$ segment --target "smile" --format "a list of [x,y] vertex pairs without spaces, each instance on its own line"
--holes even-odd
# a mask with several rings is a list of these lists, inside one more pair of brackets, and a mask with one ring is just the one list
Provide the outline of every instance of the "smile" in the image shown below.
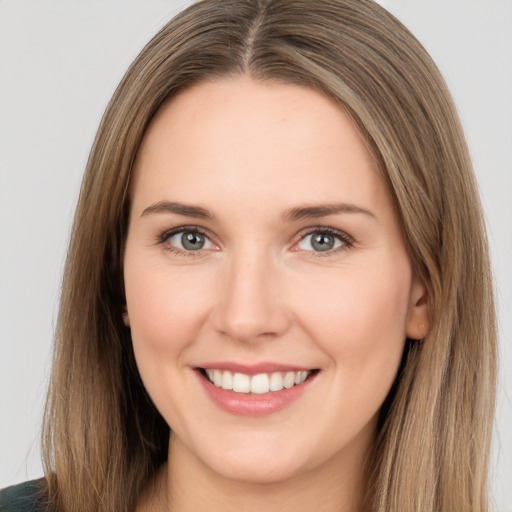
[[247,374],[225,370],[215,369],[205,369],[204,372],[209,381],[219,388],[226,390],[230,390],[236,393],[250,394],[263,394],[290,389],[305,382],[312,372],[303,370],[299,371],[260,373],[252,376]]
[[228,413],[239,416],[262,417],[275,413],[299,400],[317,380],[320,369],[308,369],[267,362],[247,366],[241,364],[220,362],[213,364],[209,367],[201,366],[195,368],[200,383],[206,394],[215,404]]

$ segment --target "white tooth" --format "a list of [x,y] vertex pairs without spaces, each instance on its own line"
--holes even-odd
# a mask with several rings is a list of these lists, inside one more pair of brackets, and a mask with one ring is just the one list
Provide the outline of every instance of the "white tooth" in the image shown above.
[[300,374],[300,383],[302,383],[306,380],[308,376],[308,372],[306,371],[301,371]]
[[216,387],[221,387],[222,383],[222,372],[219,370],[215,369],[213,373],[213,381]]
[[253,376],[252,375],[250,388],[252,393],[259,394],[269,393],[269,378],[267,374],[258,374]]
[[270,391],[278,391],[282,390],[284,386],[283,381],[283,377],[281,372],[276,372],[271,374],[269,383],[269,387]]
[[283,384],[285,388],[289,389],[294,386],[295,382],[295,372],[287,372],[285,375],[284,379]]
[[301,376],[301,372],[299,371],[300,372],[295,372],[295,385],[300,384],[301,380],[300,382]]
[[222,388],[227,390],[231,390],[233,387],[233,376],[231,372],[229,371],[224,371],[222,375]]
[[205,371],[209,379],[209,380],[213,382],[213,378],[214,372],[212,369],[206,369]]
[[233,377],[233,391],[241,393],[250,393],[250,382],[251,380],[249,376],[241,373],[235,373]]

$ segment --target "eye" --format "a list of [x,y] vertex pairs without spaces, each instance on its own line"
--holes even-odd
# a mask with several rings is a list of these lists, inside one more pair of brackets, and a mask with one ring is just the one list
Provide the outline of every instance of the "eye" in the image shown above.
[[183,228],[178,231],[174,231],[170,233],[165,234],[162,238],[165,243],[173,249],[184,252],[199,251],[205,249],[210,249],[215,247],[214,245],[205,234],[195,228],[183,229]]
[[338,249],[351,246],[353,242],[346,234],[330,229],[319,229],[306,234],[305,234],[299,242],[296,247],[300,250],[318,252],[336,251]]

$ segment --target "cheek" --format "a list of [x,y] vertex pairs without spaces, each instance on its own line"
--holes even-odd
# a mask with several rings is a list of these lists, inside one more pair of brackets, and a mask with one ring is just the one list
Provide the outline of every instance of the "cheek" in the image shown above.
[[345,374],[362,375],[366,378],[373,374],[394,374],[399,363],[406,336],[406,327],[411,281],[408,263],[390,268],[394,271],[378,272],[371,268],[347,269],[345,273],[334,279],[332,275],[322,280],[317,278],[315,285],[305,287],[303,292],[296,293],[297,306],[302,312],[297,316],[302,319],[302,326],[336,365],[342,366]]
[[185,272],[175,271],[171,272],[165,265],[146,266],[143,270],[135,261],[133,265],[127,265],[125,269],[125,283],[127,303],[133,342],[136,351],[150,351],[159,356],[180,351],[193,341],[208,312],[208,300],[204,292],[210,287],[204,277],[196,275],[193,279]]
[[151,265],[149,259],[139,262],[129,253],[125,263],[125,287],[132,342],[137,366],[144,385],[152,400],[169,425],[175,426],[186,425],[183,405],[179,398],[187,395],[186,379],[189,372],[186,360],[188,349],[194,342],[207,314],[207,299],[202,292],[204,287],[204,278],[193,279],[187,272],[171,271],[169,265],[158,263]]

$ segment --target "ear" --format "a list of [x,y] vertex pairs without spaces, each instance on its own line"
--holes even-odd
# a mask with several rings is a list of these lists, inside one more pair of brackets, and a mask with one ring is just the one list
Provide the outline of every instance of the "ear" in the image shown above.
[[428,309],[428,293],[426,285],[419,279],[414,276],[411,291],[411,296],[406,328],[406,335],[408,339],[419,340],[426,336],[430,327],[430,321]]
[[123,322],[125,326],[130,327],[130,321],[126,303],[122,307],[122,316]]

